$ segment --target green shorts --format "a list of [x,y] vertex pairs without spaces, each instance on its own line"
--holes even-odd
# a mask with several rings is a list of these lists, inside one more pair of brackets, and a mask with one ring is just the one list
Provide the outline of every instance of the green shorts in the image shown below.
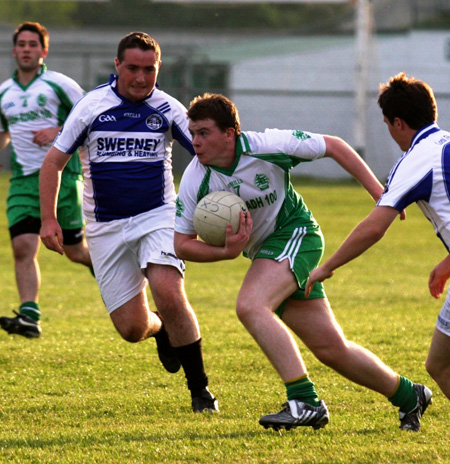
[[[28,176],[11,179],[7,202],[7,215],[9,228],[28,217],[40,218],[39,176],[39,171]],[[82,195],[83,187],[82,176],[62,175],[61,186],[58,200],[57,215],[58,221],[62,229],[78,229],[84,226],[82,211]]]
[[[305,300],[304,289],[310,273],[314,269],[318,266],[324,251],[324,239],[320,228],[316,226],[304,227],[297,227],[293,224],[275,231],[265,240],[254,259],[262,258],[280,261],[288,259],[290,263],[290,267],[299,285],[299,289],[290,296],[289,299],[300,300]],[[314,286],[308,298],[306,299],[326,298],[326,294],[322,283],[317,282]],[[286,303],[286,301],[275,311],[280,317]]]

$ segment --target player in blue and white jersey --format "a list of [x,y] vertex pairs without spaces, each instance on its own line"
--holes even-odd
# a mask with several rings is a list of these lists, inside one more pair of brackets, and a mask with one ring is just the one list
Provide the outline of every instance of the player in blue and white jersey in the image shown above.
[[[201,263],[235,258],[243,251],[252,261],[237,298],[237,315],[277,371],[286,386],[287,401],[280,412],[263,416],[259,421],[262,426],[276,429],[302,426],[323,427],[329,422],[329,413],[324,401],[319,399],[297,345],[288,328],[299,337],[318,359],[352,381],[384,395],[401,410],[408,411],[416,405],[418,396],[412,382],[396,373],[368,350],[346,339],[331,309],[322,284],[317,284],[308,296],[304,290],[309,274],[318,264],[323,254],[324,242],[319,226],[300,195],[293,189],[288,172],[295,165],[330,156],[363,185],[376,201],[384,190],[366,164],[352,148],[340,138],[296,130],[267,129],[263,132],[241,132],[238,112],[233,102],[220,95],[207,94],[192,101],[188,113],[196,156],[183,174],[178,195],[175,228],[175,250],[181,258]],[[246,202],[249,212],[246,217],[242,212],[239,231],[234,235],[228,225],[225,247],[217,247],[198,240],[193,223],[194,206],[210,191],[229,191],[238,195]]]
[[[400,73],[389,80],[387,84],[381,84],[378,102],[390,135],[404,152],[391,171],[386,184],[385,190],[376,207],[364,220],[359,223],[337,251],[322,265],[311,273],[307,288],[332,276],[337,268],[358,257],[382,238],[400,212],[412,203],[416,203],[431,223],[437,236],[441,239],[447,251],[446,257],[431,270],[428,283],[430,294],[436,298],[440,297],[450,276],[450,183],[450,133],[441,129],[437,124],[437,106],[433,91],[429,85],[424,82]],[[426,364],[426,368],[448,399],[450,399],[450,294],[448,294],[438,317]],[[419,416],[427,403],[427,398],[422,396],[423,401],[416,406]]]
[[[110,82],[91,91],[74,107],[55,143],[48,153],[42,169],[40,186],[43,224],[40,237],[48,248],[61,253],[61,230],[54,212],[60,176],[73,153],[79,148],[85,180],[84,201],[84,213],[87,220],[86,234],[100,291],[113,323],[122,337],[129,342],[138,342],[155,336],[161,362],[168,371],[174,373],[183,367],[191,394],[193,412],[218,411],[218,402],[208,390],[208,379],[204,367],[200,331],[196,316],[187,299],[184,288],[184,262],[175,255],[173,244],[173,233],[176,197],[172,171],[172,144],[175,139],[192,154],[194,153],[187,125],[186,110],[182,104],[155,86],[161,63],[159,43],[147,34],[136,31],[121,39],[115,63],[118,76],[111,76]],[[157,311],[150,311],[146,294],[147,282],[150,287]]]
[[[39,337],[41,333],[40,321],[41,313],[39,306],[40,273],[38,254],[40,245],[39,232],[41,226],[39,192],[39,172],[48,149],[74,104],[83,96],[83,90],[74,80],[60,73],[48,70],[43,61],[48,54],[49,36],[45,27],[38,23],[27,22],[20,25],[13,34],[13,54],[17,62],[17,68],[12,77],[0,85],[0,150],[11,142],[11,166],[12,174],[7,202],[7,216],[15,264],[16,280],[21,303],[17,317],[0,317],[0,326],[10,334],[18,334],[28,337]],[[83,221],[81,203],[82,182],[81,167],[78,156],[74,156],[62,176],[62,187],[57,206],[58,214],[63,230],[63,245],[65,253],[70,260],[92,267],[89,252],[83,234]]]

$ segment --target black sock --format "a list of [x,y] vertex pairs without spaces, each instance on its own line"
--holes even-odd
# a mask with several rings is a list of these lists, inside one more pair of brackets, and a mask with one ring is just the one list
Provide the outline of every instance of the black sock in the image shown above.
[[191,344],[174,348],[184,370],[188,388],[191,392],[191,396],[194,397],[200,396],[201,390],[208,386],[208,378],[205,372],[202,351],[202,342],[201,338],[199,340]]

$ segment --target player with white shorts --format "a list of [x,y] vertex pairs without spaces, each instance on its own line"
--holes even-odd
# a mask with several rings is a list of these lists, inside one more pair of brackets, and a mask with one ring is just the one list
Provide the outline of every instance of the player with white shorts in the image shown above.
[[[83,203],[83,211],[87,221],[86,234],[99,287],[113,324],[123,338],[130,342],[138,342],[155,337],[160,360],[168,372],[175,373],[183,366],[194,412],[218,412],[217,400],[208,389],[208,380],[203,363],[202,340],[196,316],[187,299],[184,288],[184,263],[176,257],[173,245],[173,233],[176,196],[172,170],[172,145],[175,140],[190,153],[194,154],[191,138],[187,126],[186,109],[179,101],[157,88],[156,81],[161,63],[159,43],[146,33],[134,32],[124,37],[119,44],[115,65],[118,74],[111,76],[109,83],[100,86],[88,93],[73,109],[55,143],[47,155],[41,176],[40,187],[44,217],[41,237],[45,245],[55,251],[59,251],[58,242],[61,232],[54,213],[59,174],[74,151],[80,148],[85,184]],[[150,311],[146,290],[148,283],[157,311]]]

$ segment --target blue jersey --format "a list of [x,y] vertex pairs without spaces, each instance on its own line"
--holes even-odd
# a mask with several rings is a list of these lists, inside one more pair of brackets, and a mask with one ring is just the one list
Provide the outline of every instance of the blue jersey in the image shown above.
[[135,102],[130,101],[117,92],[117,76],[111,76],[110,82],[93,90],[80,100],[71,112],[55,142],[55,147],[66,154],[73,154],[79,147],[85,181],[84,200],[84,214],[88,221],[104,222],[136,216],[175,201],[176,196],[172,172],[172,144],[175,139],[193,155],[195,154],[188,128],[186,108],[178,101],[156,87],[148,98]]

